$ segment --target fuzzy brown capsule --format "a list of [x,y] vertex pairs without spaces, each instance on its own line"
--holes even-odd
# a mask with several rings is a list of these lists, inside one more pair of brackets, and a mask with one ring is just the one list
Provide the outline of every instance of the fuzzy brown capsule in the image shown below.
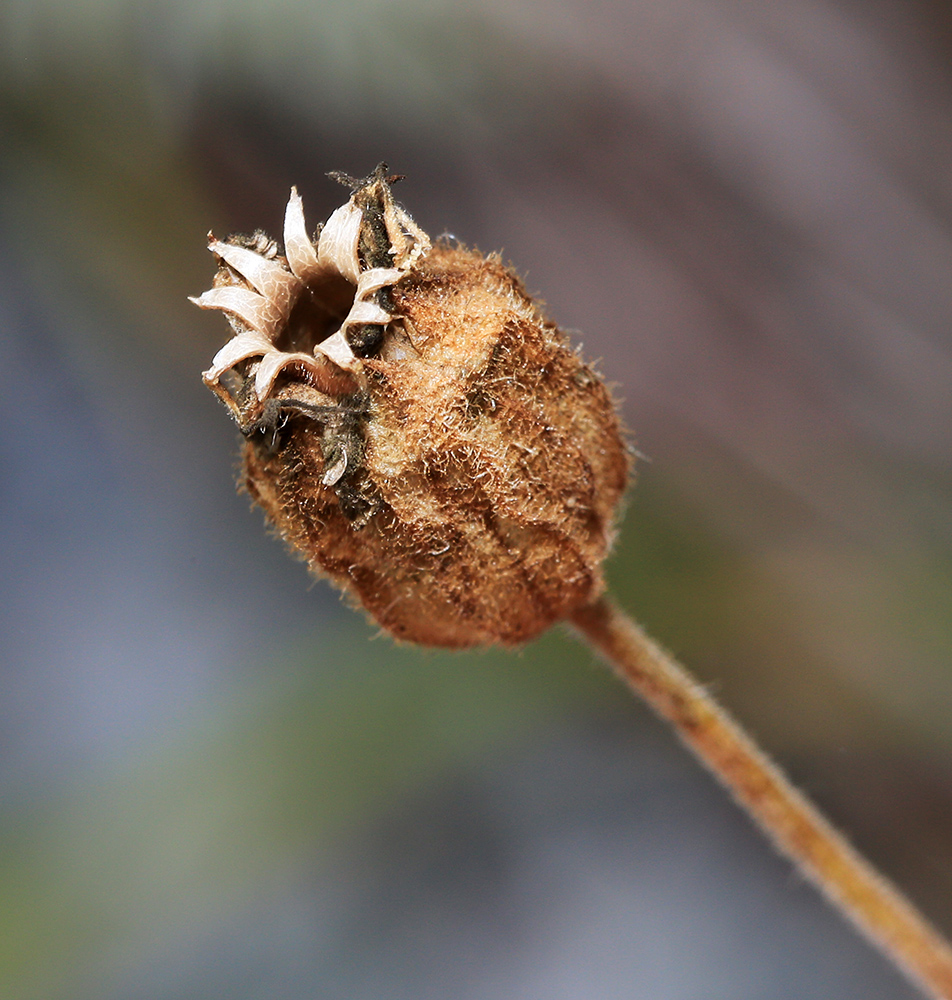
[[610,392],[499,259],[428,238],[393,200],[384,164],[364,181],[343,178],[353,193],[311,240],[296,190],[288,203],[282,248],[262,234],[208,243],[221,264],[212,290],[193,300],[201,307],[224,310],[235,334],[202,377],[230,409],[244,435],[244,486],[276,529],[316,572],[330,577],[396,638],[433,646],[458,647],[526,641],[596,598],[603,590],[602,562],[610,547],[617,510],[628,480],[629,460]]

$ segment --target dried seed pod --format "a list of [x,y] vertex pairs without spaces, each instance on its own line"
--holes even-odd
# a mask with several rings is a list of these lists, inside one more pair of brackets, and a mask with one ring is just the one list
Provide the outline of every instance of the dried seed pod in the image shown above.
[[355,596],[375,620],[397,638],[442,647],[524,642],[598,596],[603,588],[602,568],[630,467],[611,394],[498,258],[429,239],[393,200],[384,164],[364,181],[341,178],[352,186],[352,198],[330,216],[314,242],[307,236],[300,197],[292,190],[285,221],[283,257],[263,234],[209,242],[221,265],[212,290],[192,301],[227,314],[235,335],[204,374],[205,383],[228,405],[244,435],[244,485],[280,534],[318,571]]

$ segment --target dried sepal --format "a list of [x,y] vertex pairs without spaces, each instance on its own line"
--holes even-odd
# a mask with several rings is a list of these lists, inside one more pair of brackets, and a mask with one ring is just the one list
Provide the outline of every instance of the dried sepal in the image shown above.
[[244,434],[244,485],[279,532],[311,565],[360,601],[374,619],[397,638],[447,647],[523,642],[597,597],[603,588],[602,565],[628,475],[628,457],[610,393],[499,259],[440,242],[434,246],[393,198],[384,165],[363,182],[339,176],[353,189],[350,200],[331,215],[315,242],[308,237],[300,197],[293,189],[285,217],[283,254],[243,237],[209,244],[221,262],[214,289],[193,301],[225,312],[236,335],[217,355],[203,379],[229,406]]

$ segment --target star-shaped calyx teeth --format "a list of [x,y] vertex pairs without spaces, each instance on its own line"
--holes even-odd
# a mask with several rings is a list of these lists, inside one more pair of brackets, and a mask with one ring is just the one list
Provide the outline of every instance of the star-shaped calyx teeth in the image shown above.
[[[275,380],[287,366],[298,367],[312,386],[333,396],[356,392],[360,361],[347,339],[349,329],[362,326],[387,326],[394,318],[376,293],[400,281],[430,241],[394,203],[387,187],[381,196],[384,221],[393,248],[390,254],[396,266],[363,268],[358,250],[365,216],[355,196],[331,214],[315,243],[308,235],[302,200],[296,188],[291,189],[284,220],[284,257],[251,249],[240,241],[222,242],[209,235],[209,248],[227,267],[222,269],[214,288],[190,300],[204,309],[218,309],[228,314],[235,335],[215,356],[203,379],[237,414],[236,403],[219,379],[241,362],[251,362],[246,373],[254,379],[254,396],[263,403],[273,391]],[[308,293],[320,297],[322,288],[339,286],[341,277],[354,286],[354,298],[338,329],[313,347],[313,353],[279,350],[275,345],[280,342],[298,302]]]

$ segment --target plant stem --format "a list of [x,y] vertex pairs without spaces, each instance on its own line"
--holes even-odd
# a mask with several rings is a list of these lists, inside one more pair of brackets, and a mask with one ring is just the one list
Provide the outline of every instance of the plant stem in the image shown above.
[[869,864],[792,784],[701,685],[606,597],[572,615],[572,623],[607,660],[627,685],[673,725],[680,737],[782,851],[883,953],[928,995],[940,1000],[952,1000],[952,948],[907,899]]

